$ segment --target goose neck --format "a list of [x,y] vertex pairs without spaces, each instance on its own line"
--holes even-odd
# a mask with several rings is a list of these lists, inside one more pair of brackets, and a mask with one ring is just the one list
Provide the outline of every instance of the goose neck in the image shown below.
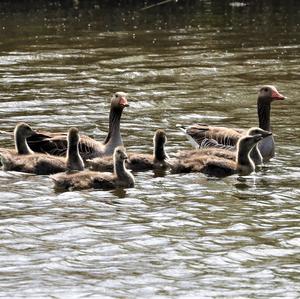
[[120,122],[122,114],[123,109],[119,107],[112,107],[110,111],[109,118],[109,126],[108,133],[105,139],[104,144],[110,143],[114,143],[121,144],[122,142],[122,140],[120,130]]
[[252,160],[255,164],[256,165],[261,165],[263,163],[263,159],[258,147],[258,144],[256,144],[253,148],[251,152],[250,151],[250,156]]
[[259,127],[264,130],[271,131],[270,114],[271,110],[271,106],[270,102],[263,102],[262,100],[258,99],[257,106],[257,110],[259,123]]
[[250,153],[253,147],[249,150],[245,150],[242,148],[238,148],[237,159],[236,164],[237,162],[237,172],[242,175],[247,175],[254,171],[255,169],[255,165],[251,158],[250,157]]
[[117,159],[114,164],[114,173],[119,180],[124,181],[132,181],[134,180],[132,174],[126,169],[125,164],[125,160],[123,160]]
[[83,170],[84,168],[84,163],[79,153],[78,146],[79,145],[75,143],[75,144],[70,143],[68,144],[67,157],[67,166],[68,170]]
[[154,160],[162,162],[163,161],[168,158],[168,156],[166,152],[164,147],[164,143],[157,143],[159,144],[154,144],[154,148],[153,152]]
[[26,155],[35,153],[29,148],[25,135],[24,137],[20,132],[16,132],[15,135],[15,148],[17,153],[21,155]]

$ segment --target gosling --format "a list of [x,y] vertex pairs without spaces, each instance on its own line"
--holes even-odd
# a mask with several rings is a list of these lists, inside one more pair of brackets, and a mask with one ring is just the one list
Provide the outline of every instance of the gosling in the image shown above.
[[222,177],[231,175],[236,174],[243,176],[251,174],[255,169],[255,165],[253,161],[250,156],[251,150],[255,147],[257,143],[263,139],[262,134],[258,134],[253,136],[245,136],[240,138],[237,145],[237,149],[236,162],[229,159],[207,155],[204,155],[200,153],[197,156],[196,154],[189,157],[184,157],[183,159],[177,158],[171,159],[169,163],[171,168],[171,172],[175,173],[179,173],[200,172],[210,176]]
[[68,153],[66,158],[62,157],[57,157],[46,154],[34,153],[28,146],[26,138],[27,138],[35,134],[31,127],[25,123],[19,123],[14,130],[15,147],[15,151],[8,149],[1,149],[0,154],[1,161],[3,166],[3,170],[8,171],[14,171],[37,174],[38,175],[45,175],[52,174],[69,170],[84,170],[84,163],[78,152],[78,143],[80,138],[77,128],[71,128],[68,133]]
[[[165,150],[165,145],[167,141],[167,138],[164,130],[158,129],[155,133],[153,139],[153,154],[128,153],[128,160],[126,161],[126,165],[127,169],[130,169],[135,172],[153,170],[159,169],[163,170],[168,168],[168,164],[165,162],[169,158]],[[114,165],[112,157],[104,157],[102,158],[97,158],[86,161],[86,165],[90,170],[99,171],[113,171]]]
[[113,174],[106,172],[99,172],[87,170],[81,172],[73,173],[61,173],[50,176],[54,183],[54,188],[58,190],[73,190],[92,189],[90,188],[98,189],[102,189],[106,190],[118,188],[130,188],[134,187],[135,181],[133,175],[126,169],[125,162],[128,158],[125,149],[119,145],[114,151],[113,157],[114,161],[114,170]]

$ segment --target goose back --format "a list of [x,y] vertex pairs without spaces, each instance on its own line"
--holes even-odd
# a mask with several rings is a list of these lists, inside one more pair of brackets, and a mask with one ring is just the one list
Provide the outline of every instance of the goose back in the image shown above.
[[214,157],[206,155],[195,155],[188,158],[181,159],[177,159],[170,164],[172,174],[173,173],[181,173],[200,172],[205,174],[209,176],[222,177],[230,175],[236,173],[236,162],[231,160],[218,157]]
[[[47,153],[51,155],[58,156],[66,156],[67,150],[67,135],[65,134],[53,133],[55,134],[49,133],[48,134],[44,133],[42,134],[38,133],[39,139],[40,140],[36,140],[36,137],[30,138],[27,139],[29,145],[31,149],[35,152]],[[105,151],[104,149],[104,145],[97,141],[85,135],[81,135],[78,147],[79,152],[83,160],[90,159],[104,155]]]
[[40,175],[45,175],[52,174],[60,172],[63,172],[67,170],[65,158],[54,157],[44,154],[38,154],[26,155],[11,154],[1,155],[0,153],[1,157],[1,161],[3,166],[3,170],[8,171],[15,171],[35,174]]

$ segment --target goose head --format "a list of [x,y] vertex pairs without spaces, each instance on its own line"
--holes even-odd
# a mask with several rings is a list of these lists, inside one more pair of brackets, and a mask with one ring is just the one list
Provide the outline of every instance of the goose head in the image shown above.
[[26,138],[30,137],[36,134],[36,133],[28,124],[24,123],[20,123],[16,125],[14,132],[15,136],[17,135]]
[[127,94],[123,92],[117,92],[112,96],[111,101],[111,107],[116,108],[118,108],[122,110],[126,107],[130,106],[129,105],[126,96],[127,98]]
[[263,138],[262,134],[257,134],[253,136],[246,136],[239,139],[238,144],[238,149],[242,149],[247,155],[251,150],[257,143],[263,139]]
[[160,129],[158,129],[155,133],[154,138],[153,136],[153,141],[154,145],[158,145],[159,144],[163,145],[166,144],[167,140],[166,134],[164,130]]
[[37,134],[28,124],[24,123],[20,123],[18,124],[17,124],[14,131],[14,135],[15,147],[17,153],[22,155],[33,154],[33,152],[29,147],[27,143],[26,139]]
[[68,132],[68,136],[67,139],[69,144],[78,144],[79,140],[80,140],[79,131],[77,128],[73,127],[71,128],[70,128]]
[[253,127],[248,130],[247,135],[252,136],[261,134],[260,135],[264,138],[272,135],[272,132],[267,131],[257,127]]
[[275,86],[271,85],[265,85],[260,88],[258,96],[258,99],[263,102],[269,103],[275,100],[284,100],[285,98],[286,97],[279,93]]
[[124,161],[128,159],[128,156],[127,156],[125,148],[123,146],[119,146],[115,149],[114,154],[114,160],[117,161]]

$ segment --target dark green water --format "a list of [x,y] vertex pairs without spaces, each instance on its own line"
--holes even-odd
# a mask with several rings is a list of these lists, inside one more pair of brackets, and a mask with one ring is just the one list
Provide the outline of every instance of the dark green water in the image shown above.
[[[175,125],[200,122],[246,128],[257,125],[256,106],[257,89],[263,84],[273,84],[288,98],[272,106],[272,124],[276,139],[276,157],[259,172],[240,180],[235,176],[220,180],[207,178],[200,174],[156,176],[151,172],[136,174],[136,188],[120,192],[91,191],[54,193],[49,177],[0,172],[0,298],[34,297],[71,298],[275,298],[300,298],[300,227],[299,223],[300,135],[300,11],[298,1],[264,1],[243,6],[232,6],[229,1],[187,1],[142,11],[129,5],[112,7],[83,2],[80,7],[41,6],[31,10],[23,7],[1,6],[0,33],[0,129],[12,131],[17,122],[26,121],[35,128],[66,131],[71,125],[100,140],[106,135],[110,95],[115,91],[127,91],[130,107],[123,112],[122,133],[128,151],[150,152],[154,129],[163,128],[168,133],[168,153],[191,147]],[[13,145],[11,137],[0,134],[0,147]]]

